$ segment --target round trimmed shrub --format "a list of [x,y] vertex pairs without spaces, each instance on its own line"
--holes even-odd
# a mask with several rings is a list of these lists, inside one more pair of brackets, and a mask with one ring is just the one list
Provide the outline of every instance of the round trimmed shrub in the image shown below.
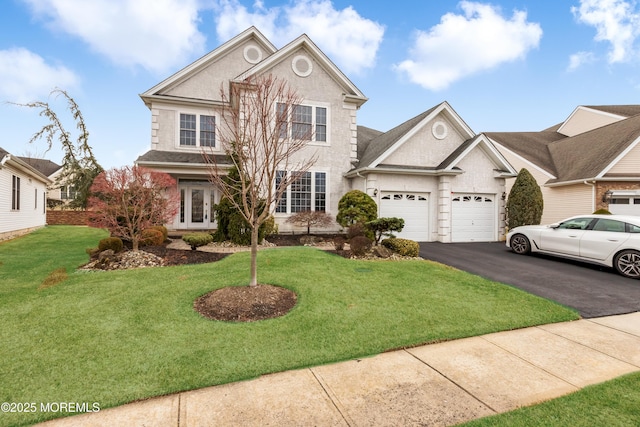
[[196,232],[192,233],[189,233],[182,236],[182,240],[190,246],[192,250],[196,250],[197,247],[204,246],[208,244],[213,242],[213,237],[211,234],[204,232]]
[[148,228],[150,229],[157,230],[161,232],[163,236],[164,241],[166,241],[168,238],[168,230],[165,226],[161,225],[158,225],[154,226]]
[[350,240],[350,248],[352,253],[357,256],[363,256],[371,249],[372,245],[372,241],[365,236],[356,236]]
[[413,257],[419,257],[419,244],[415,241],[407,239],[399,238],[387,238],[382,241],[382,245],[390,249],[398,254],[402,256]]
[[123,242],[120,238],[116,237],[109,237],[100,240],[98,246],[98,251],[101,252],[110,249],[117,253],[123,251]]
[[164,242],[164,238],[163,234],[160,230],[151,228],[149,229],[142,230],[140,244],[142,246],[156,246],[160,245]]
[[354,224],[359,223],[365,223],[373,220],[377,218],[377,205],[371,197],[365,193],[359,190],[351,190],[344,195],[340,200],[338,206],[338,212],[336,220],[342,227],[350,227]]

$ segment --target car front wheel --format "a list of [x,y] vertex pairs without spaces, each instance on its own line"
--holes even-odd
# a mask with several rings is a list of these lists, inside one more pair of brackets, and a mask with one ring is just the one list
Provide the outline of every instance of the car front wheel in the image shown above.
[[516,234],[511,237],[510,244],[511,250],[517,254],[525,255],[529,253],[531,249],[530,243],[527,237],[521,234]]
[[640,252],[633,250],[625,250],[617,254],[614,260],[614,266],[617,271],[623,276],[635,279],[640,279]]

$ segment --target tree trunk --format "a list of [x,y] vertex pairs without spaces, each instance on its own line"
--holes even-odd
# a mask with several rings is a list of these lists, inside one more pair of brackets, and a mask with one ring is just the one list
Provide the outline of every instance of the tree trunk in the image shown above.
[[251,278],[249,286],[257,286],[257,265],[258,243],[258,237],[259,227],[254,224],[251,231]]
[[133,238],[132,241],[132,251],[138,251],[139,249],[139,239],[135,238]]

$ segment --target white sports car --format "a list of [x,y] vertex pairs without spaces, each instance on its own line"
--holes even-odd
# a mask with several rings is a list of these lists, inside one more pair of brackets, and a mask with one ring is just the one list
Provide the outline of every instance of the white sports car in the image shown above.
[[615,268],[621,275],[631,278],[640,279],[640,216],[604,215],[583,215],[569,218],[558,223],[547,225],[532,225],[516,227],[507,234],[506,245],[518,254],[526,254],[534,252],[574,259],[586,262],[604,265]]

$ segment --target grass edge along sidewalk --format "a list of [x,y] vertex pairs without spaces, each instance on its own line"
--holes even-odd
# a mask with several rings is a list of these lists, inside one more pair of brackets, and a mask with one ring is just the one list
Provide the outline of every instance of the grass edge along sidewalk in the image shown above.
[[[251,378],[264,374],[369,356],[391,349],[579,318],[577,312],[514,288],[427,261],[352,261],[311,248],[299,247],[269,249],[259,252],[259,282],[292,288],[298,295],[298,304],[286,317],[251,323],[213,322],[193,311],[193,301],[201,295],[219,287],[245,285],[248,280],[249,254],[237,253],[216,263],[93,273],[74,269],[88,260],[84,248],[95,247],[106,232],[84,227],[52,226],[0,245],[0,374],[0,402],[97,402],[102,409],[145,398]],[[0,426],[28,424],[67,415],[63,413],[0,413]],[[51,272],[63,270],[69,277],[52,287],[38,289]]]

